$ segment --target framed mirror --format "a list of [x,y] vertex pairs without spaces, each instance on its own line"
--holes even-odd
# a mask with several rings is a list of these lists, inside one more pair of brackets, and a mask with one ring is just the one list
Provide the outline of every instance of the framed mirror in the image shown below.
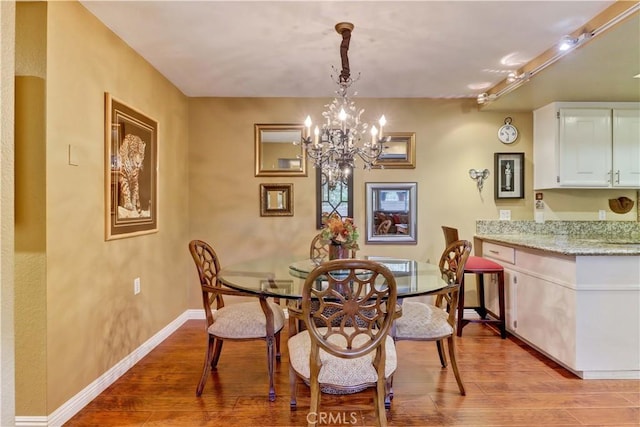
[[255,142],[255,176],[307,176],[305,152],[301,142],[305,125],[299,124],[254,124]]
[[416,163],[415,158],[416,158],[415,151],[416,149],[415,132],[386,132],[386,135],[389,139],[385,146],[384,152],[374,166],[375,168],[394,169],[410,169],[415,168]]
[[260,184],[260,216],[293,216],[293,184]]
[[395,244],[417,244],[417,183],[365,183],[366,221],[366,243]]

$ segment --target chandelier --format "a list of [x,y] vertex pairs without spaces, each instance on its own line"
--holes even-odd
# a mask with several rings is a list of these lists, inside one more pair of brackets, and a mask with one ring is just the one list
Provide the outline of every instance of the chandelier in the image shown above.
[[337,97],[329,104],[325,105],[322,128],[316,126],[312,135],[311,131],[312,121],[309,115],[305,121],[305,131],[302,138],[302,142],[307,155],[314,163],[313,167],[321,169],[323,184],[327,183],[332,190],[339,182],[345,184],[355,165],[356,158],[360,158],[364,165],[364,169],[370,170],[383,153],[388,139],[383,136],[383,128],[386,123],[384,115],[379,119],[379,129],[372,125],[370,130],[368,124],[361,120],[364,109],[357,110],[355,103],[347,97],[347,90],[355,80],[350,77],[348,50],[352,31],[355,26],[351,23],[344,22],[336,24],[335,29],[342,37],[340,48],[342,64],[342,69],[336,83],[338,84]]

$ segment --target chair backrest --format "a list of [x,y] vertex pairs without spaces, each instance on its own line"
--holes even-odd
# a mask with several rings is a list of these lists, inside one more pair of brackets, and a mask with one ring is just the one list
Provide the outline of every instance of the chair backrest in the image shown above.
[[449,286],[437,293],[435,305],[441,307],[443,301],[446,302],[446,308],[449,313],[448,322],[453,327],[456,323],[455,318],[458,299],[458,294],[464,275],[464,267],[470,254],[472,246],[471,242],[464,240],[457,240],[447,245],[440,258],[439,265],[443,279],[449,283]]
[[[310,246],[310,259],[316,261],[317,264],[327,259],[329,254],[329,245],[327,241],[323,240],[321,234],[317,234],[312,240]],[[351,249],[349,254],[350,258],[356,258],[356,250]]]
[[189,249],[195,263],[198,273],[200,281],[202,293],[202,299],[208,325],[213,323],[211,305],[216,301],[216,308],[221,308],[225,305],[222,295],[217,291],[222,287],[217,276],[220,269],[220,264],[217,254],[209,244],[200,240],[192,240],[189,244]]
[[[348,358],[360,357],[375,350],[384,362],[385,348],[384,343],[396,314],[397,291],[395,278],[390,270],[382,264],[370,260],[340,259],[325,262],[316,267],[307,277],[302,291],[301,316],[310,335],[312,346],[312,355],[316,355],[319,364],[318,347],[337,357]],[[341,318],[339,323],[334,322],[337,318]]]
[[459,240],[458,230],[455,228],[450,227],[446,226],[442,226],[442,229],[444,234],[445,240],[445,244],[448,245],[458,240]]

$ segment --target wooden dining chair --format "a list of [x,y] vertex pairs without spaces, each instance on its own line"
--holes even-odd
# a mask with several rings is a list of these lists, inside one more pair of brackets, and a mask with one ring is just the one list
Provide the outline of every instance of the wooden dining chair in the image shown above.
[[[328,242],[323,239],[321,234],[317,234],[312,240],[310,246],[310,259],[314,261],[317,265],[318,264],[328,259],[329,255],[329,246]],[[356,258],[356,250],[351,248],[349,254],[350,258]]]
[[[462,337],[462,330],[465,325],[471,322],[497,324],[500,331],[501,338],[505,339],[507,335],[506,328],[505,291],[504,269],[501,265],[489,259],[479,256],[469,256],[464,272],[466,274],[474,274],[477,280],[476,281],[478,297],[478,305],[473,307],[465,305],[465,282],[462,278],[458,308],[457,327],[457,335]],[[486,307],[485,297],[484,274],[491,274],[495,275],[497,279],[498,295],[498,314],[494,313]],[[458,240],[458,230],[452,227],[442,226],[446,244]],[[474,318],[475,319],[464,318],[464,308],[469,308],[474,309],[478,314],[480,319]]]
[[458,297],[464,269],[471,250],[471,242],[459,240],[447,245],[440,258],[439,265],[443,278],[449,285],[436,293],[435,305],[420,302],[405,300],[402,305],[403,315],[396,320],[392,333],[394,340],[432,341],[436,342],[441,364],[444,369],[447,365],[446,358],[443,347],[443,342],[446,338],[450,361],[461,395],[466,394],[458,368],[455,353],[455,343],[454,338],[456,326],[456,310],[458,302]]
[[[280,306],[268,300],[263,296],[257,297],[253,294],[246,293],[224,287],[217,277],[220,269],[219,259],[216,253],[208,243],[200,240],[192,240],[189,244],[189,249],[196,265],[199,277],[207,326],[208,342],[202,374],[196,390],[196,395],[201,397],[210,369],[215,370],[221,354],[223,342],[227,340],[243,341],[260,339],[266,341],[267,347],[267,368],[269,380],[269,400],[274,402],[276,395],[274,385],[274,359],[280,360],[280,333],[284,325],[285,318],[283,310]],[[222,295],[252,297],[253,301],[243,302],[226,305]]]
[[[391,271],[382,264],[370,260],[340,259],[326,262],[316,267],[307,277],[304,284],[300,308],[290,310],[290,336],[288,342],[290,365],[291,408],[295,409],[297,405],[297,386],[300,379],[310,386],[311,396],[309,414],[319,414],[321,393],[342,394],[356,393],[373,386],[377,426],[387,426],[385,407],[390,404],[389,395],[391,380],[397,366],[397,359],[393,340],[388,334],[394,319],[401,313],[396,303],[397,297],[396,281]],[[294,319],[302,320],[307,328],[302,331],[296,332]],[[307,417],[309,426],[315,426],[318,420]]]

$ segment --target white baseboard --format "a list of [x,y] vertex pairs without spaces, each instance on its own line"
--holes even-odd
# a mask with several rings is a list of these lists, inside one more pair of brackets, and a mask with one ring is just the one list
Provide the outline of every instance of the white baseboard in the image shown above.
[[204,313],[202,309],[191,309],[186,311],[119,362],[48,416],[15,416],[15,426],[22,427],[56,427],[61,426],[70,419],[119,378],[188,320],[195,319],[204,319]]

